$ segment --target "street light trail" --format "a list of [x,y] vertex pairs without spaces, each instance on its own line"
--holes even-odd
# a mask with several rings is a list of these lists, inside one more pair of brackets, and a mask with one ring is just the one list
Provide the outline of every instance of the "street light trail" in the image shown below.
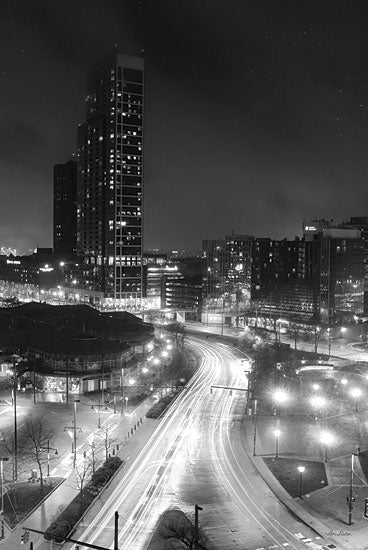
[[[196,338],[190,338],[189,344],[194,351],[202,356],[201,365],[185,389],[168,408],[147,443],[128,467],[102,509],[92,518],[88,527],[80,531],[79,539],[103,545],[111,545],[114,516],[116,509],[121,519],[119,535],[119,550],[141,550],[146,547],[160,516],[166,509],[175,505],[189,512],[197,501],[204,507],[201,517],[213,517],[223,528],[222,536],[234,540],[234,534],[227,524],[230,516],[240,525],[245,525],[255,542],[253,547],[263,546],[266,540],[271,544],[286,545],[295,550],[304,548],[303,543],[297,540],[290,529],[300,530],[300,523],[280,504],[268,488],[267,498],[272,499],[277,509],[277,517],[264,507],[258,488],[253,482],[254,470],[243,450],[238,458],[240,436],[232,431],[232,424],[244,416],[245,401],[243,392],[231,392],[227,389],[217,389],[210,394],[211,385],[223,385],[242,388],[247,381],[236,353],[227,346],[210,343]],[[210,505],[201,502],[201,482],[206,484],[203,497],[210,495]],[[238,548],[232,542],[228,548]]]

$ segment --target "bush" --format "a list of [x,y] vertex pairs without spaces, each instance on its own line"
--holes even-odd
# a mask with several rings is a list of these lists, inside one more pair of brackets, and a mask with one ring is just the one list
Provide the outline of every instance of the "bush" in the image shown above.
[[110,469],[103,466],[103,467],[97,469],[95,473],[92,476],[91,481],[92,485],[103,485],[112,477],[112,473],[113,473]]
[[120,467],[121,463],[122,462],[120,458],[116,456],[112,456],[114,457],[110,457],[105,461],[104,465],[112,471],[114,472]]
[[113,474],[124,462],[118,457],[109,457],[104,463],[93,475],[90,482],[84,488],[81,495],[76,496],[72,502],[62,511],[57,520],[50,525],[46,531],[44,537],[47,541],[53,539],[58,543],[63,542],[68,535],[98,494],[101,487],[106,484]]
[[64,519],[64,520],[59,519],[57,522],[52,523],[46,531],[44,538],[48,540],[54,539],[57,544],[63,542],[71,530],[74,525],[69,521]]
[[146,416],[148,418],[157,418],[161,415],[176,396],[176,393],[172,394],[173,395],[163,397],[154,405],[147,411]]

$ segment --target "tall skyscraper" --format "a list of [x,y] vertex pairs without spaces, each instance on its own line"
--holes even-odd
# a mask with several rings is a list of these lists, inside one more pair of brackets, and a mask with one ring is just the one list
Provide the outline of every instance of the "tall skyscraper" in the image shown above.
[[77,184],[77,163],[71,160],[63,164],[58,164],[54,166],[54,214],[53,237],[53,248],[55,253],[62,254],[68,257],[76,255],[76,231],[77,233],[76,218]]
[[95,289],[104,292],[105,296],[113,301],[142,298],[143,209],[143,151],[144,107],[144,63],[142,58],[119,54],[114,54],[104,58],[88,72],[86,107],[86,122],[78,127],[78,194],[77,217],[78,221],[77,240],[78,253],[89,267],[90,276],[95,282]]

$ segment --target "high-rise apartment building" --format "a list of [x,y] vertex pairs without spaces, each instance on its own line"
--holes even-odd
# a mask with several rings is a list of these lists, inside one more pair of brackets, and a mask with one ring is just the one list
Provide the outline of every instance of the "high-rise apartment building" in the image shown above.
[[90,279],[94,281],[95,290],[100,290],[113,301],[142,298],[143,181],[144,75],[144,63],[142,58],[119,54],[114,54],[104,58],[88,72],[86,107],[86,122],[78,127],[78,184],[77,217],[78,221],[77,240],[78,253],[89,267]]
[[76,214],[77,210],[76,206],[77,196],[77,163],[71,160],[63,164],[56,164],[54,167],[54,209],[53,232],[53,249],[55,253],[70,257],[76,255],[76,246],[77,242],[76,235],[77,231]]

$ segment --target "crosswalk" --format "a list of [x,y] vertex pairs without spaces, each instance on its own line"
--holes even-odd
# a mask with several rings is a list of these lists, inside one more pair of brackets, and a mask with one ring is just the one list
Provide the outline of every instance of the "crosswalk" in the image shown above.
[[[300,532],[294,534],[295,538],[299,541],[305,544],[307,548],[314,550],[332,550],[337,548],[334,544],[329,544],[325,546],[321,537],[316,536],[312,539],[307,537]],[[290,547],[290,543],[286,542],[281,544],[276,544],[262,547],[258,547],[253,550],[280,550],[284,548]]]

